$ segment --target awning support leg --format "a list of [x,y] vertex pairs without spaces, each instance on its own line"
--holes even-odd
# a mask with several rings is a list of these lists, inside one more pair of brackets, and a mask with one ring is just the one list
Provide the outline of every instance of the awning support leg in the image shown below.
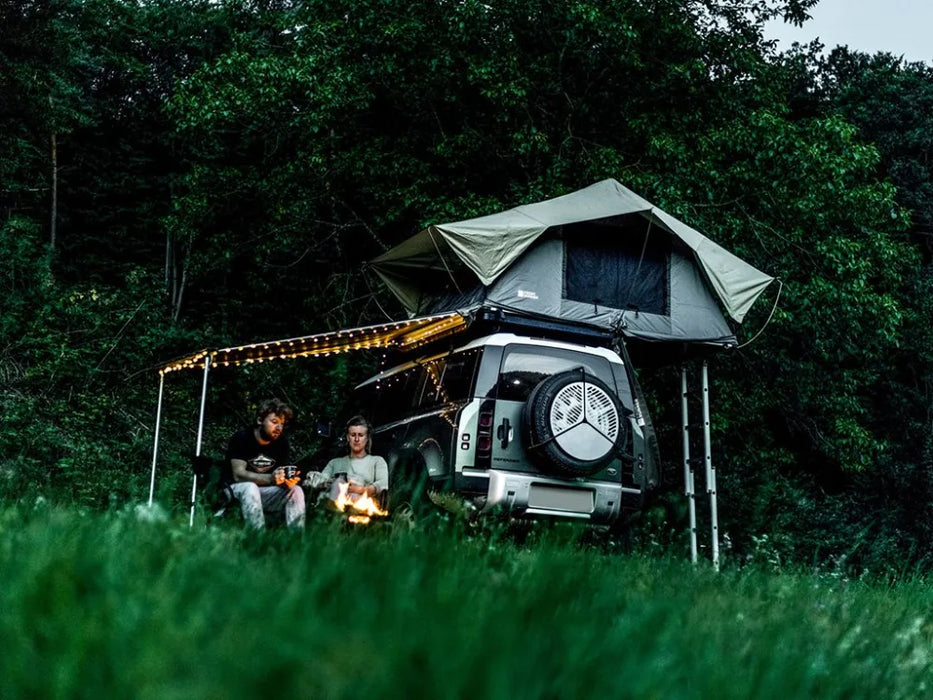
[[[195,456],[200,457],[201,453],[204,421],[205,417],[206,401],[208,381],[210,365],[210,354],[205,355],[199,418]],[[197,481],[197,474],[194,472],[192,484],[190,510],[189,523],[189,527],[193,527],[196,501]]]
[[151,508],[153,504],[156,470],[159,440],[160,436],[160,429],[162,406],[164,383],[164,374],[160,372],[160,377],[155,428],[154,433],[155,433],[151,469],[150,487],[148,505]]

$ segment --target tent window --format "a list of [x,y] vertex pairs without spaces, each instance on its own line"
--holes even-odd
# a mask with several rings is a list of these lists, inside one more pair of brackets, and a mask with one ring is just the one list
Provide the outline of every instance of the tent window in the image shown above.
[[670,315],[669,298],[670,234],[655,226],[649,230],[647,221],[640,218],[634,221],[630,219],[617,226],[609,224],[584,224],[564,227],[565,255],[564,283],[565,297],[571,300],[620,309],[630,309],[653,314]]

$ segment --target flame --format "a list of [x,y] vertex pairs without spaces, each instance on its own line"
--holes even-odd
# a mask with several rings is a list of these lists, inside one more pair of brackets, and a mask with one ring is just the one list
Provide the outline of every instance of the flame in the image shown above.
[[349,483],[338,483],[338,495],[334,502],[334,506],[341,512],[345,512],[349,509],[348,522],[359,524],[368,524],[372,516],[388,516],[388,511],[381,509],[377,503],[367,494],[358,494],[348,495]]

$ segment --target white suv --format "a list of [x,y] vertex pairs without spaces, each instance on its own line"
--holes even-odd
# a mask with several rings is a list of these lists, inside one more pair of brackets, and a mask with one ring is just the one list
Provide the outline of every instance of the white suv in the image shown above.
[[434,491],[455,493],[476,511],[504,510],[514,516],[573,518],[600,524],[613,523],[623,511],[641,508],[647,493],[659,484],[659,466],[655,436],[631,368],[612,349],[499,332],[391,367],[357,386],[341,415],[363,414],[372,421],[374,452],[385,457],[390,469],[389,510]]

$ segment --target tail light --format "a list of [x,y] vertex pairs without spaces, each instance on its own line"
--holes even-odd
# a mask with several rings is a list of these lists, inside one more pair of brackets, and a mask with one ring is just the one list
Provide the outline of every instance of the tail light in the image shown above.
[[493,442],[494,402],[488,404],[481,407],[478,418],[478,423],[475,464],[477,468],[488,468],[491,464],[491,455]]

